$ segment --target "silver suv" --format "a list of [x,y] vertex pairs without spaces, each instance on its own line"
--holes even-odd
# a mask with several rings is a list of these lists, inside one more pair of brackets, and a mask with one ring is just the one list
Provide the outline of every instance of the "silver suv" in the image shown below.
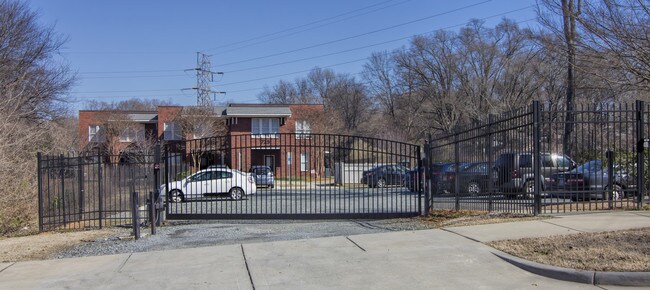
[[[507,196],[514,196],[521,194],[527,198],[532,198],[534,191],[534,153],[506,153],[500,155],[496,160],[493,172],[493,177],[497,188]],[[566,155],[549,153],[541,153],[541,169],[542,191],[550,181],[550,178],[553,174],[570,170],[576,167],[576,163]]]

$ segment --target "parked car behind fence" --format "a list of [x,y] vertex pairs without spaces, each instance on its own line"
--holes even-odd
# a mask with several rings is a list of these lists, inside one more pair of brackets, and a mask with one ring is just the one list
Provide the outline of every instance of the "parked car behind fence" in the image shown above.
[[605,162],[598,160],[591,160],[570,171],[551,175],[549,188],[554,196],[576,200],[609,199],[610,189],[611,191],[611,199],[616,200],[626,197],[626,191],[629,187],[633,187],[635,181],[627,171],[619,166],[614,165],[612,187],[608,188],[610,179]]

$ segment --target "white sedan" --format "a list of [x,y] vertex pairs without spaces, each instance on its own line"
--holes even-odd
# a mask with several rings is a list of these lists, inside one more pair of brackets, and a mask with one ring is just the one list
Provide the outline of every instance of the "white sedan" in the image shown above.
[[[240,200],[246,195],[255,194],[257,190],[255,180],[252,175],[236,170],[221,168],[208,168],[191,175],[179,181],[168,183],[166,188],[164,184],[161,187],[161,194],[163,198],[167,197],[169,202],[182,202],[191,199],[201,198],[206,195],[228,194],[234,200]],[[166,194],[168,189],[169,194]]]

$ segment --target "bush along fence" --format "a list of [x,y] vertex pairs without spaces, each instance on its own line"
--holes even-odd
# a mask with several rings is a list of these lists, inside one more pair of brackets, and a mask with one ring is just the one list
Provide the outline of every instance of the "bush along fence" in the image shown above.
[[535,101],[531,106],[498,115],[490,115],[484,120],[475,122],[472,126],[456,129],[453,134],[429,139],[424,147],[427,165],[430,169],[426,178],[427,190],[425,196],[427,208],[464,209],[526,213],[549,213],[611,209],[641,209],[648,201],[647,190],[650,185],[649,165],[650,110],[642,100],[632,104],[602,103],[576,106],[575,110],[569,111]]
[[[133,224],[133,216],[137,217],[140,224],[149,220],[149,210],[146,206],[147,201],[159,186],[160,182],[154,174],[154,155],[142,155],[126,157],[102,154],[98,151],[74,155],[49,155],[38,154],[38,171],[39,227],[41,231],[56,229],[69,229],[100,228],[107,226]],[[108,160],[120,160],[112,163]],[[132,211],[135,204],[136,212]]]

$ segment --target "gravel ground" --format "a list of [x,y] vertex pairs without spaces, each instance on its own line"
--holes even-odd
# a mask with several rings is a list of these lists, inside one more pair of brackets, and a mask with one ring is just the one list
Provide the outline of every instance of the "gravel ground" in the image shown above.
[[118,231],[118,234],[105,238],[93,239],[52,254],[49,258],[63,258],[127,253],[221,245],[304,239],[335,236],[343,236],[394,231],[427,229],[435,227],[417,218],[404,219],[363,220],[292,221],[282,220],[273,221],[265,220],[241,221],[194,221],[190,222],[168,221],[165,226],[157,228],[157,235],[150,235],[150,228],[142,228],[143,238],[137,241],[132,238],[127,231]]

